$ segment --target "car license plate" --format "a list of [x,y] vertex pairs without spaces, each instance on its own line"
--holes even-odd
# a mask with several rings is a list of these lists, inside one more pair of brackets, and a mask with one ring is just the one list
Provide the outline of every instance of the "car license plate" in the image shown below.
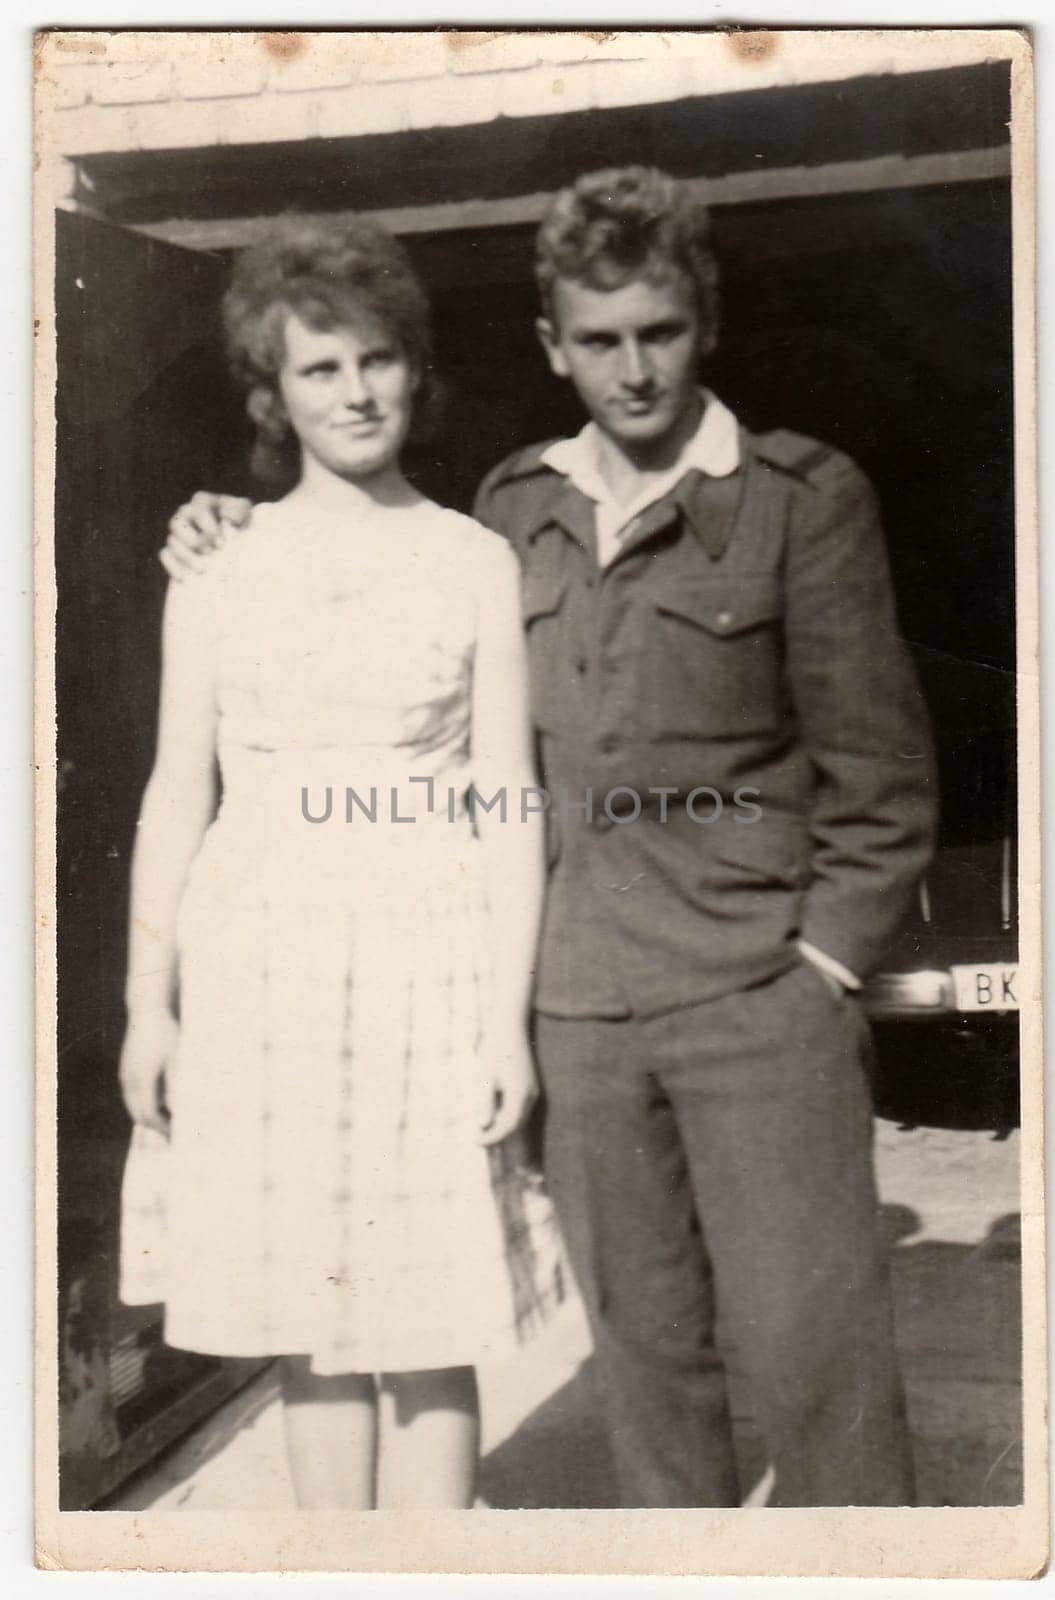
[[962,1012],[1010,1011],[1019,1009],[1018,979],[1019,975],[1018,964],[955,965],[951,968],[955,990],[956,1008]]

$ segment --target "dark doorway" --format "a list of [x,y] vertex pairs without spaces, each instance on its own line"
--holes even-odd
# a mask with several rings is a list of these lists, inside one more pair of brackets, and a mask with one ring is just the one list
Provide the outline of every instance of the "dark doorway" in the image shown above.
[[87,1507],[246,1375],[242,1367],[177,1353],[160,1343],[160,1310],[123,1308],[116,1299],[118,1195],[129,1126],[118,1092],[117,1062],[122,1034],[129,857],[142,790],[153,758],[158,676],[158,636],[164,576],[156,560],[168,513],[204,477],[230,479],[238,451],[238,409],[224,382],[215,315],[227,268],[222,260],[165,246],[89,218],[58,214],[56,298],[58,347],[56,516],[58,756],[58,1194],[61,1504],[66,1510]]

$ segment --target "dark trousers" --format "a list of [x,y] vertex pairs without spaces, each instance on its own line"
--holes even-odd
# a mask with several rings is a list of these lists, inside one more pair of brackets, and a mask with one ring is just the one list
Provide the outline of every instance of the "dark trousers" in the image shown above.
[[791,1506],[912,1504],[911,1456],[895,1357],[888,1273],[878,1245],[871,1100],[862,1061],[868,1028],[855,998],[837,998],[804,962],[765,985],[652,1019],[598,1020],[538,1019],[537,1051],[546,1097],[546,1170],[592,1329],[624,1505],[654,1507],[739,1505],[725,1371],[715,1346],[716,1312],[739,1358],[777,1477],[772,1503]]

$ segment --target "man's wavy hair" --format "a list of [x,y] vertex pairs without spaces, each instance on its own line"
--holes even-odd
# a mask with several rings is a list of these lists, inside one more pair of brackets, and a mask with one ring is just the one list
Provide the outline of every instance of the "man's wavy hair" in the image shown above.
[[554,321],[554,285],[559,278],[574,280],[596,290],[615,290],[636,279],[658,282],[670,277],[673,268],[683,272],[694,286],[701,323],[701,344],[706,355],[715,345],[718,323],[718,266],[712,249],[709,212],[687,185],[654,168],[632,166],[589,173],[556,194],[540,226],[536,242],[535,272],[545,314]]
[[284,330],[290,312],[318,331],[358,325],[366,318],[378,321],[416,369],[421,381],[415,412],[415,421],[427,403],[432,352],[431,315],[428,300],[402,245],[377,225],[363,218],[313,219],[288,213],[272,222],[261,237],[238,256],[222,308],[231,373],[247,393],[247,409],[259,432],[251,464],[256,476],[275,483],[287,477],[298,456],[280,399],[277,378],[285,356]]

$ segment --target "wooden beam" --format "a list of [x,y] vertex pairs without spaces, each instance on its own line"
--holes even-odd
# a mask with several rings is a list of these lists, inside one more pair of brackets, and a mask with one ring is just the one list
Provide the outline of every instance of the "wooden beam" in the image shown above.
[[[1006,144],[997,147],[912,156],[886,155],[872,159],[783,168],[763,168],[690,181],[703,202],[715,206],[993,180],[1010,176],[1010,150]],[[547,191],[496,199],[381,209],[363,212],[395,234],[413,235],[537,224],[552,197]],[[197,251],[242,248],[254,241],[273,219],[269,215],[197,220],[174,218],[134,225],[134,231]],[[336,219],[352,214],[341,211],[304,214]]]

